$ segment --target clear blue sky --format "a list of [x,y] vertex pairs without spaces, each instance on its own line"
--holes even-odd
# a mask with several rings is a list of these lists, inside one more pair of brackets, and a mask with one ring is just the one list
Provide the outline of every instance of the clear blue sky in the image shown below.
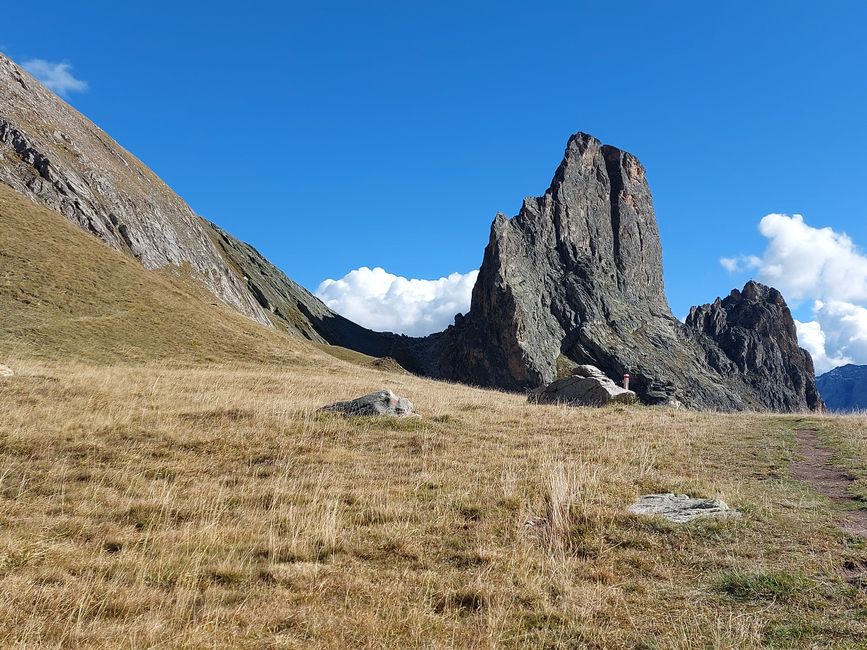
[[856,242],[867,242],[867,86],[865,82],[867,3],[859,2],[481,2],[206,2],[45,2],[4,5],[0,45],[11,58],[67,61],[90,88],[68,100],[154,169],[199,212],[253,244],[292,277],[313,290],[323,280],[367,264],[407,277],[432,278],[478,267],[494,212],[516,213],[522,198],[545,190],[571,133],[582,130],[636,154],[647,167],[663,242],[667,290],[675,315],[728,291],[748,276],[728,273],[718,264],[720,256],[762,252],[767,242],[756,230],[759,219],[769,212],[802,213],[809,224],[847,232]]

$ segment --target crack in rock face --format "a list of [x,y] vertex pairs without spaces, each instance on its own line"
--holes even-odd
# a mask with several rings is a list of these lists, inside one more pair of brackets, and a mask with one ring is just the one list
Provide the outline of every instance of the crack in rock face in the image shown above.
[[737,517],[741,514],[736,510],[730,508],[724,501],[717,499],[708,499],[692,498],[687,495],[670,493],[652,494],[641,496],[627,509],[631,513],[644,516],[658,516],[676,523],[685,523],[698,518],[711,517]]

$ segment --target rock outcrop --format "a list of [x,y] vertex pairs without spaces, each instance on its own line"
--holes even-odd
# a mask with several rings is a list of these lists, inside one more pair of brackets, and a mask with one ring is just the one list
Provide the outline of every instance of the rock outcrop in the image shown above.
[[352,400],[338,402],[321,408],[322,412],[339,413],[349,416],[393,416],[404,417],[413,414],[413,404],[409,399],[395,395],[392,391],[386,389],[356,398]]
[[747,283],[742,291],[734,290],[724,299],[691,309],[685,325],[705,335],[716,344],[715,348],[708,348],[706,359],[709,365],[723,377],[736,376],[748,385],[752,396],[765,408],[776,411],[818,410],[821,405],[816,383],[812,359],[809,353],[799,347],[794,320],[780,291],[752,281]]
[[575,406],[592,406],[597,407],[612,404],[632,404],[638,401],[635,393],[617,385],[596,367],[588,365],[580,365],[573,369],[571,376],[556,381],[533,390],[528,394],[528,399],[531,403],[560,404]]
[[[571,136],[562,161],[548,190],[541,197],[525,200],[519,214],[510,220],[500,213],[495,217],[468,315],[456,317],[455,324],[442,333],[431,336],[417,347],[418,365],[430,375],[473,384],[523,391],[551,383],[562,375],[562,369],[585,364],[596,366],[608,377],[632,376],[631,387],[647,405],[678,401],[689,407],[727,410],[756,409],[796,410],[816,407],[809,359],[798,349],[792,318],[785,306],[767,310],[764,333],[776,338],[761,350],[794,355],[791,362],[775,357],[767,368],[762,368],[763,353],[753,354],[745,364],[730,358],[711,332],[681,324],[672,314],[664,294],[661,247],[645,170],[634,156],[581,133]],[[772,395],[771,385],[783,386],[783,396]],[[758,369],[759,378],[748,376]]]
[[836,412],[850,412],[867,410],[867,366],[861,365],[847,364],[820,375],[816,380],[818,391],[828,410]]

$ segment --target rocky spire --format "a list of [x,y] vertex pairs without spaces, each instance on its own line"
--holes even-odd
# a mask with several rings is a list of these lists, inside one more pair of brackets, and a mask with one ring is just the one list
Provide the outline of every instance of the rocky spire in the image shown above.
[[[812,372],[797,344],[794,324],[787,309],[768,310],[766,316],[776,324],[767,326],[781,355],[794,354],[797,360],[765,368],[761,380],[747,376],[755,368],[736,364],[708,331],[685,326],[673,317],[665,297],[660,240],[644,168],[636,157],[580,132],[569,139],[563,159],[547,191],[541,197],[526,199],[516,217],[495,216],[469,312],[445,332],[430,338],[422,366],[432,375],[474,384],[521,390],[548,383],[577,364],[593,364],[615,379],[630,372],[633,387],[645,403],[660,403],[676,399],[694,407],[727,409],[758,408],[796,409],[814,406]],[[770,396],[769,382],[775,381],[792,393],[782,397]],[[792,371],[796,376],[785,379],[782,374]]]

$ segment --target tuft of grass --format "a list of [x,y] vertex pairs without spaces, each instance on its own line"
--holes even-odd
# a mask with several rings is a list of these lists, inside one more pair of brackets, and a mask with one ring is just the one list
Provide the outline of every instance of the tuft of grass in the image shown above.
[[717,579],[715,586],[717,590],[735,599],[749,601],[768,601],[779,602],[808,601],[816,593],[817,585],[815,581],[801,574],[784,571],[761,572],[757,571],[733,571],[724,574]]

